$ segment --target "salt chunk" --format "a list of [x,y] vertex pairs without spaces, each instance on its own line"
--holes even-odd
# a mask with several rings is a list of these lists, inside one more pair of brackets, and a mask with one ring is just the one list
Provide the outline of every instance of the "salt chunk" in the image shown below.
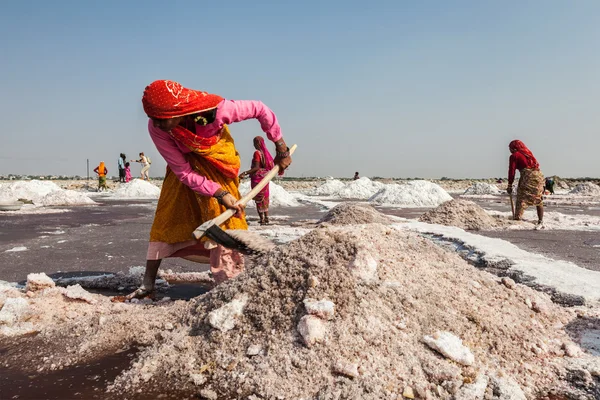
[[206,383],[207,379],[204,375],[197,373],[192,373],[194,374],[190,374],[190,379],[194,385],[199,386],[204,385],[202,384]]
[[474,363],[474,356],[468,348],[463,345],[461,339],[449,332],[445,331],[438,331],[432,336],[424,336],[423,341],[431,348],[437,351],[446,357],[454,361],[463,365],[469,366]]
[[259,355],[262,350],[262,346],[258,344],[253,344],[248,347],[246,354],[249,356],[254,356]]
[[367,250],[360,249],[357,253],[353,261],[350,263],[349,268],[350,271],[355,277],[364,281],[370,282],[378,279],[377,271],[378,263]]
[[358,369],[358,365],[354,363],[349,362],[341,360],[334,364],[332,369],[334,373],[352,378],[357,378],[359,375]]
[[310,347],[317,343],[321,343],[325,340],[326,332],[327,331],[325,323],[322,319],[312,315],[304,315],[300,320],[298,324],[297,329],[307,347],[311,348]]
[[26,291],[36,291],[43,290],[43,289],[55,287],[55,282],[49,277],[44,273],[32,273],[27,275]]
[[564,343],[563,346],[565,353],[568,357],[572,357],[572,358],[576,357],[580,357],[582,355],[582,351],[581,350],[578,346],[573,343]]
[[77,285],[68,286],[66,290],[63,293],[65,297],[75,300],[81,300],[91,304],[96,304],[97,301],[92,294],[81,287],[78,283]]
[[459,391],[455,396],[456,399],[467,400],[482,400],[484,397],[486,389],[488,385],[489,379],[486,375],[480,374],[473,383],[463,385]]
[[308,314],[317,316],[326,320],[330,320],[333,319],[335,310],[335,304],[328,300],[322,300],[318,301],[313,299],[305,299],[303,302]]
[[412,387],[408,386],[406,386],[403,392],[403,397],[410,399],[414,399],[415,397]]
[[238,318],[243,314],[243,310],[248,301],[248,294],[244,294],[235,298],[230,302],[217,309],[211,311],[208,315],[208,323],[214,328],[224,332],[228,331],[234,328]]
[[504,285],[505,286],[510,289],[514,289],[516,285],[515,281],[512,279],[507,277],[503,277],[501,280],[501,281]]
[[545,302],[538,300],[534,300],[532,303],[532,308],[535,312],[543,314],[547,314],[549,312],[549,308],[547,304]]
[[512,377],[508,376],[501,376],[496,375],[490,377],[490,384],[493,389],[494,399],[501,400],[526,400],[526,396],[516,381]]
[[209,389],[204,389],[200,391],[200,398],[208,400],[218,400],[218,397],[217,393]]
[[10,326],[23,319],[30,313],[29,304],[27,300],[23,298],[9,298],[6,299],[2,308],[0,311],[0,324],[4,324]]

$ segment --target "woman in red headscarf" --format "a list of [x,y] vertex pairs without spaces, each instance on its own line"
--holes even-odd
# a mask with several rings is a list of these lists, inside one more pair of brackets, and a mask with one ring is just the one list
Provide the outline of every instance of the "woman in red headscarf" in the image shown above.
[[512,194],[516,170],[519,170],[520,176],[517,191],[517,197],[515,215],[515,220],[521,220],[524,212],[527,207],[533,205],[537,207],[538,222],[538,226],[542,226],[544,213],[542,199],[545,183],[545,179],[539,168],[539,164],[530,150],[519,140],[513,140],[509,145],[509,149],[511,153],[509,160],[509,172],[507,193]]
[[[240,174],[240,178],[243,178],[249,175],[251,180],[251,187],[254,188],[267,174],[274,167],[274,161],[262,137],[258,136],[254,138],[253,143],[256,150],[254,153],[251,166],[251,169]],[[260,225],[269,224],[268,213],[270,198],[269,183],[253,198],[255,202],[260,221],[259,220]]]
[[237,211],[236,215],[220,226],[224,229],[248,229],[243,217],[244,207],[235,203],[241,197],[238,190],[240,159],[229,131],[229,124],[249,119],[257,119],[269,139],[275,143],[277,154],[274,162],[284,171],[291,163],[291,158],[275,114],[260,101],[238,101],[228,100],[214,94],[185,88],[177,82],[159,79],[146,87],[142,100],[144,109],[149,118],[148,127],[151,138],[168,165],[150,234],[145,276],[141,287],[125,298],[139,298],[153,295],[157,273],[162,259],[168,257],[180,257],[199,262],[209,262],[213,277],[217,283],[236,276],[243,270],[243,256],[237,252],[209,242],[202,242],[191,239],[193,230],[203,223],[216,217],[229,208]]

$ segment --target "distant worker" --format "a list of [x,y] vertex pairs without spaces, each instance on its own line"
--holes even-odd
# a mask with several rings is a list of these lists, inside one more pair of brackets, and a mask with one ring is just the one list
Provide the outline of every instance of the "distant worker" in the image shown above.
[[119,181],[125,183],[125,168],[126,156],[124,153],[120,153],[120,155],[118,159]]
[[131,181],[132,177],[131,175],[130,164],[128,161],[126,164],[125,162],[125,182],[127,183]]
[[[261,136],[257,136],[253,139],[253,143],[256,150],[254,153],[252,160],[251,169],[241,173],[239,177],[243,178],[250,175],[251,183],[251,188],[254,188],[268,173],[274,166],[274,160],[267,147],[264,140]],[[268,212],[269,208],[270,198],[269,184],[267,184],[254,198],[258,214],[259,214],[259,225],[265,225],[269,224]]]
[[537,207],[538,223],[538,227],[543,227],[543,207],[542,196],[544,191],[545,181],[542,173],[539,168],[539,164],[530,150],[519,140],[514,140],[509,145],[509,149],[512,154],[509,159],[509,171],[507,193],[512,194],[516,170],[518,169],[520,173],[520,177],[517,190],[517,195],[515,215],[514,220],[521,220],[524,212],[527,207],[533,205]]
[[553,177],[547,177],[545,183],[545,189],[549,191],[552,194],[554,194],[554,188],[555,182]]
[[142,164],[141,175],[141,179],[150,181],[149,175],[149,171],[151,163],[151,161],[149,157],[145,156],[143,152],[139,152],[140,159],[136,160],[131,160],[131,162],[137,162]]
[[353,180],[357,180],[360,179],[359,174],[359,172],[355,172],[355,176],[354,174]]
[[108,189],[106,181],[106,176],[108,172],[107,167],[106,169],[104,161],[101,161],[99,165],[99,166],[94,169],[94,172],[98,174],[99,183],[98,184],[98,191],[104,190]]

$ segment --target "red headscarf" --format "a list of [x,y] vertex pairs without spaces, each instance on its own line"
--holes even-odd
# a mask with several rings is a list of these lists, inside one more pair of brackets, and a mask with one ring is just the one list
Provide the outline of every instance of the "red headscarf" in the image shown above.
[[539,164],[536,159],[532,153],[522,141],[518,140],[513,140],[509,145],[509,149],[512,151],[517,151],[521,153],[528,161],[531,167],[535,169],[539,168]]
[[168,80],[158,80],[153,82],[145,88],[142,100],[144,110],[149,117],[163,119],[183,116],[210,110],[215,108],[224,99],[217,95],[195,90],[185,88],[180,84],[176,82]]

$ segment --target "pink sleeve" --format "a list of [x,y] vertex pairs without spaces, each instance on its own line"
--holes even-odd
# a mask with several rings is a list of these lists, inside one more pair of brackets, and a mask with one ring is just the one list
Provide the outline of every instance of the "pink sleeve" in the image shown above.
[[209,196],[213,196],[216,191],[220,188],[219,184],[210,180],[194,171],[182,152],[177,145],[174,140],[169,134],[159,129],[154,127],[152,121],[149,119],[148,128],[151,137],[158,151],[165,160],[172,171],[176,175],[179,180],[194,191],[202,195]]
[[225,125],[250,119],[257,119],[260,123],[263,130],[271,141],[276,142],[282,138],[281,129],[276,117],[273,111],[260,101],[242,100],[235,101],[226,99],[219,105],[217,118],[221,120]]

